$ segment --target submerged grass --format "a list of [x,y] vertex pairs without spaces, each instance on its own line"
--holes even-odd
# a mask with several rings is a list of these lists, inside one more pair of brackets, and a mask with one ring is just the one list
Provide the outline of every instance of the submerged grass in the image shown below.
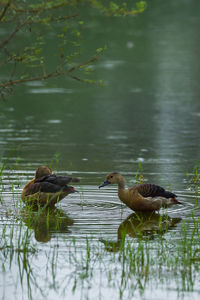
[[[11,292],[16,295],[16,299],[20,299],[21,295],[25,295],[26,299],[46,298],[63,299],[67,297],[79,299],[106,299],[105,293],[112,292],[114,299],[131,299],[136,295],[144,298],[145,290],[152,291],[158,288],[165,290],[172,289],[176,291],[181,300],[184,292],[200,292],[198,284],[200,276],[200,223],[198,195],[199,187],[199,174],[196,167],[191,184],[195,183],[197,199],[195,206],[187,220],[181,220],[181,218],[172,218],[165,213],[145,215],[133,214],[123,221],[119,226],[115,240],[98,239],[91,236],[82,236],[76,238],[70,234],[70,227],[75,222],[60,209],[44,207],[38,208],[22,205],[21,200],[16,201],[16,191],[12,188],[13,208],[7,208],[3,198],[1,204],[0,225],[0,260],[1,278],[0,291],[3,290],[2,299],[7,299]],[[7,293],[12,275],[15,288]],[[140,173],[136,178],[139,182],[144,180]],[[170,230],[176,226],[177,230]]]
[[[74,239],[62,239],[62,249],[54,242],[53,247],[49,247],[44,250],[41,246],[35,243],[33,237],[33,231],[21,223],[10,226],[5,226],[2,232],[0,241],[1,269],[5,275],[10,270],[12,270],[13,265],[18,266],[19,281],[22,288],[25,286],[29,299],[32,299],[34,290],[40,291],[41,285],[45,286],[45,282],[49,282],[48,289],[56,291],[61,290],[65,294],[64,290],[70,288],[72,294],[80,290],[81,285],[84,291],[96,288],[113,289],[117,292],[119,300],[125,297],[133,297],[136,291],[142,293],[148,288],[159,286],[169,287],[173,281],[173,287],[180,291],[193,291],[197,284],[200,273],[199,262],[200,264],[200,238],[199,234],[200,226],[200,218],[195,218],[192,216],[194,226],[192,232],[188,232],[187,224],[183,221],[181,231],[181,238],[174,237],[175,233],[166,232],[167,237],[165,238],[157,232],[151,234],[151,239],[142,236],[132,239],[128,236],[125,228],[121,235],[120,244],[112,252],[106,244],[91,237],[85,237],[80,240]],[[41,266],[37,262],[39,252],[45,261],[44,269],[39,275],[38,270]],[[48,228],[51,228],[51,215],[48,211],[45,221]],[[94,287],[94,284],[99,286]]]

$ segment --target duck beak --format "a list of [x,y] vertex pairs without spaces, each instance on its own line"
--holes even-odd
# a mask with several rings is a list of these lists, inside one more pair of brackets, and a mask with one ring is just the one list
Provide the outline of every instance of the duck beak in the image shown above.
[[171,198],[173,199],[173,203],[183,205],[183,203],[179,201],[175,198]]
[[177,204],[182,205],[184,205],[182,202],[178,201],[177,200]]
[[79,191],[78,191],[74,189],[73,189],[71,193],[79,193]]
[[69,193],[77,193],[75,192],[79,193],[79,191],[75,190],[74,187],[70,186],[66,186],[69,188]]
[[99,188],[109,185],[111,183],[107,180],[105,180],[99,187]]

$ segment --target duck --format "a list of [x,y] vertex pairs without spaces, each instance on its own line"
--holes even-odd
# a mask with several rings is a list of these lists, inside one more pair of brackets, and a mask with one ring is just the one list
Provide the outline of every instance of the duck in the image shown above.
[[60,201],[69,194],[77,192],[73,187],[68,185],[68,183],[73,182],[79,182],[79,179],[65,176],[58,176],[52,173],[52,171],[49,167],[45,166],[40,166],[35,173],[35,177],[31,180],[25,185],[21,194],[21,200],[27,204],[44,206],[45,205],[53,206]]
[[177,196],[174,193],[167,191],[163,188],[157,185],[148,183],[141,183],[127,189],[125,187],[125,181],[122,175],[116,172],[112,172],[106,176],[106,180],[98,187],[100,188],[112,184],[118,184],[118,196],[121,201],[134,211],[147,212],[159,211],[162,207],[166,208],[175,204],[183,204],[176,199]]

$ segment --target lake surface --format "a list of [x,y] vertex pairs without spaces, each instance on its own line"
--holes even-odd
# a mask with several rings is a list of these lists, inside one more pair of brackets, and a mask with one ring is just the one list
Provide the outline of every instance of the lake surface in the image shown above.
[[[143,268],[136,268],[134,272],[129,269],[129,260],[120,253],[119,235],[124,224],[128,231],[123,247],[131,248],[135,257],[144,249],[158,262],[158,250],[162,246],[170,256],[178,243],[184,241],[184,230],[186,226],[188,239],[193,237],[194,229],[199,219],[199,187],[191,189],[192,173],[200,158],[200,87],[199,83],[200,73],[199,50],[200,46],[199,31],[200,26],[199,9],[200,3],[196,1],[169,1],[161,4],[158,0],[149,2],[148,8],[143,14],[136,17],[118,18],[106,18],[89,11],[89,21],[85,21],[83,49],[87,48],[91,56],[97,48],[107,45],[108,49],[94,66],[96,77],[105,81],[105,88],[84,84],[68,79],[55,79],[48,84],[44,82],[33,82],[17,88],[6,103],[0,101],[0,150],[2,165],[5,164],[1,181],[0,210],[0,229],[1,233],[0,254],[0,294],[3,299],[111,299],[168,299],[199,299],[199,260],[190,265],[190,269],[176,270],[161,264],[158,269],[152,264],[147,276],[144,268],[149,262],[145,260]],[[129,217],[133,212],[119,201],[117,194],[117,187],[113,186],[99,190],[98,186],[110,171],[120,172],[126,179],[128,187],[138,182],[138,174],[143,174],[145,181],[158,184],[175,192],[182,204],[160,212],[160,216],[168,216],[171,225],[161,233],[151,233],[159,223],[157,216],[146,223],[149,239],[141,239],[128,227]],[[81,193],[70,195],[63,199],[54,211],[39,214],[27,211],[20,202],[20,194],[25,183],[32,178],[37,167],[46,164],[51,165],[55,172],[65,175],[69,174],[80,178],[80,184],[74,185]],[[82,18],[87,20],[88,14],[84,11]],[[22,250],[26,241],[27,251]],[[194,239],[199,237],[197,229]],[[131,215],[134,225],[135,215]],[[141,266],[140,260],[136,266]]]

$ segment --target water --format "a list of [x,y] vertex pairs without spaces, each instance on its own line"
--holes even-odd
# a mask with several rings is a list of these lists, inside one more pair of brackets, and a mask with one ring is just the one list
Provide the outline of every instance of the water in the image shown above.
[[[194,210],[198,197],[188,187],[194,165],[199,161],[200,88],[199,83],[199,2],[186,0],[181,2],[168,1],[162,4],[157,1],[149,1],[148,10],[136,18],[105,18],[90,12],[90,20],[84,31],[86,41],[83,45],[91,54],[98,48],[107,45],[108,49],[94,67],[97,78],[104,79],[105,88],[82,84],[71,80],[55,79],[48,84],[40,81],[23,85],[15,90],[7,103],[0,102],[0,152],[2,160],[6,165],[2,178],[2,185],[0,215],[0,231],[6,230],[7,239],[14,229],[13,247],[14,251],[0,251],[2,273],[0,287],[2,299],[47,299],[111,299],[127,299],[133,296],[137,299],[151,299],[170,298],[198,299],[200,292],[197,279],[199,272],[198,263],[191,266],[191,280],[182,281],[176,278],[175,271],[165,270],[158,274],[155,266],[147,277],[142,269],[135,273],[126,272],[124,277],[121,261],[117,258],[119,248],[115,253],[107,251],[101,240],[117,243],[120,225],[133,213],[118,200],[116,186],[99,190],[98,186],[109,171],[117,171],[124,175],[128,186],[134,185],[136,181],[135,176],[142,164],[142,173],[147,181],[167,187],[176,193],[184,205],[168,209],[167,213],[175,223],[162,237],[171,247],[183,239],[183,223],[186,222],[188,231],[192,235],[194,224],[191,215],[197,220],[200,212],[198,207]],[[80,190],[80,194],[73,194],[62,200],[55,211],[49,217],[43,214],[35,221],[36,211],[31,215],[18,203],[21,191],[26,182],[32,178],[37,167],[46,164],[51,164],[58,174],[78,176],[82,181],[75,187]],[[18,250],[23,243],[19,238],[19,231],[23,237],[28,229],[30,242],[27,256]],[[160,246],[160,234],[145,242],[155,253]],[[134,252],[141,243],[130,231],[126,238],[132,245]],[[91,248],[89,259],[87,239]],[[82,19],[87,18],[87,13],[83,12]],[[162,210],[161,215],[167,214]]]

